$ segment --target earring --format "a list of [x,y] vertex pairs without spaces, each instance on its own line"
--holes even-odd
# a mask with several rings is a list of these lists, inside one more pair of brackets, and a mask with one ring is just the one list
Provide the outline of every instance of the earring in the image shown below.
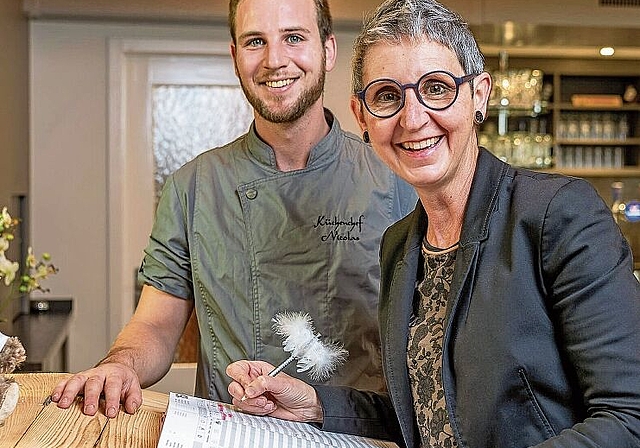
[[362,137],[364,142],[366,143],[370,143],[370,139],[368,131],[365,130],[363,133],[363,137]]
[[474,122],[478,125],[482,123],[483,123],[484,119],[485,119],[482,112],[478,110],[478,111],[475,112]]

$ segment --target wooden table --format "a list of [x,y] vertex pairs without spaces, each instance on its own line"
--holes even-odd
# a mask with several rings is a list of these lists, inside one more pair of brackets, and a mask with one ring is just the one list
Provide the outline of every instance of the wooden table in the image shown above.
[[79,397],[69,409],[59,409],[55,403],[43,405],[55,385],[61,379],[71,374],[57,373],[31,373],[10,375],[20,384],[20,398],[15,410],[0,428],[0,447],[5,448],[52,448],[56,447],[73,448],[77,447],[102,448],[155,448],[159,438],[163,415],[168,404],[168,395],[151,391],[143,391],[143,402],[141,408],[133,415],[127,414],[121,410],[116,418],[108,419],[104,414],[103,407],[94,417],[81,414],[82,402]]

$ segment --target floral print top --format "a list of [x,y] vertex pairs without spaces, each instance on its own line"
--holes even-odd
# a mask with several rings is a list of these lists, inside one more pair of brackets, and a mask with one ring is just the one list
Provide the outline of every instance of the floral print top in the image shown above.
[[443,250],[431,247],[424,241],[422,250],[424,257],[424,279],[418,284],[408,341],[407,360],[416,418],[420,433],[422,447],[443,448],[457,447],[446,408],[442,379],[442,351],[447,305],[458,245]]

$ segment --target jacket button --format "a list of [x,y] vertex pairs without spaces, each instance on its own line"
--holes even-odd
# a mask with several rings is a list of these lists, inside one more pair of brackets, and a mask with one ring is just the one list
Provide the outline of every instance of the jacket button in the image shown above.
[[246,197],[250,200],[252,200],[256,198],[258,193],[257,190],[253,189],[248,189],[245,193]]

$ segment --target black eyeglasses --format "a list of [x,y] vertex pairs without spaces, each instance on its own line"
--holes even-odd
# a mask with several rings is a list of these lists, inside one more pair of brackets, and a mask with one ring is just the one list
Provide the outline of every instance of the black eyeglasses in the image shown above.
[[388,118],[393,116],[401,110],[405,103],[405,90],[413,89],[420,103],[431,110],[439,111],[450,107],[457,99],[460,85],[475,78],[478,74],[469,74],[461,77],[457,77],[447,71],[434,71],[425,74],[414,84],[402,84],[392,79],[378,79],[371,82],[362,90],[357,93],[358,97],[362,100],[367,110],[374,116],[380,118]]

